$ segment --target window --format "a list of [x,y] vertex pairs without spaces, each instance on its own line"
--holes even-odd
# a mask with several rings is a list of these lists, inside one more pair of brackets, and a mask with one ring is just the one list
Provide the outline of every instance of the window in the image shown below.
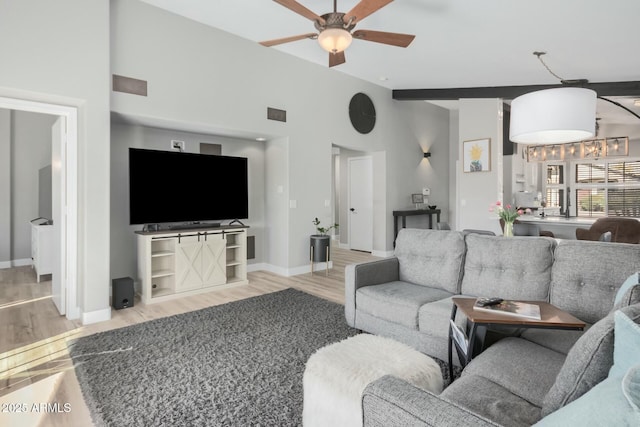
[[564,171],[565,167],[564,163],[559,163],[557,164],[546,164],[545,167],[546,174],[545,179],[545,199],[547,207],[559,207],[562,211],[564,208],[564,202],[565,186]]
[[596,217],[611,216],[640,217],[640,160],[623,161],[615,160],[575,164],[576,204],[576,212],[577,216]]

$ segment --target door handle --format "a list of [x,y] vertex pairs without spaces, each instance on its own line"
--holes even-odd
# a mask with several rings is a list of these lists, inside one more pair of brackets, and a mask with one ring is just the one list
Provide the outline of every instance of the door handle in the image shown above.
[[355,212],[355,209],[354,208],[350,208],[351,213],[352,212]]

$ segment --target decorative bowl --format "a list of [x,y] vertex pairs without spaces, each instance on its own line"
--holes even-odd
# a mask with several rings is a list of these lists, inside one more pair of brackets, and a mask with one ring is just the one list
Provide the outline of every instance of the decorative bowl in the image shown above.
[[429,209],[435,210],[437,206],[438,205],[428,205]]

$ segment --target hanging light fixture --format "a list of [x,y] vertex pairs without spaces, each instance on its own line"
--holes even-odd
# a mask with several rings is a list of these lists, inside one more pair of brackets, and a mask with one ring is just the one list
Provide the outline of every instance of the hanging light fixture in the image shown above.
[[514,99],[511,105],[510,140],[517,143],[530,144],[550,144],[574,142],[591,138],[595,136],[596,110],[596,92],[589,89],[573,87],[562,87],[564,88],[548,89],[529,93]]
[[528,144],[549,144],[568,143],[593,138],[596,133],[596,105],[597,95],[595,91],[583,87],[589,82],[585,79],[575,80],[568,80],[564,79],[552,71],[541,57],[547,52],[534,51],[533,53],[547,70],[566,87],[542,90],[526,94],[514,99],[511,106],[510,140],[517,143]]
[[325,28],[318,36],[318,42],[323,49],[330,53],[336,53],[341,52],[348,48],[352,41],[352,36],[349,31],[343,28]]

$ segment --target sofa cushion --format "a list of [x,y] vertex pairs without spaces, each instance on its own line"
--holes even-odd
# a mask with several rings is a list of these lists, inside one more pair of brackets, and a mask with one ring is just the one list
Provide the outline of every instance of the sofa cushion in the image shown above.
[[486,378],[475,375],[467,375],[456,380],[441,393],[441,397],[453,402],[462,407],[504,426],[529,426],[540,419],[540,408],[512,393],[507,389]]
[[472,360],[463,372],[462,377],[473,375],[485,378],[538,407],[541,407],[545,396],[553,384],[557,374],[563,366],[565,355],[520,338],[509,337],[498,341]]
[[[568,353],[565,362],[548,394],[544,399],[542,407],[542,415],[546,416],[578,398],[606,378],[613,363],[614,327],[614,312],[592,326],[576,343]],[[636,323],[640,321],[640,304],[636,304],[620,310]]]
[[465,252],[465,243],[461,233],[454,231],[445,231],[401,229],[396,240],[395,255],[399,261],[399,279],[403,281],[445,290],[451,293],[459,293],[459,284]]
[[474,234],[466,235],[467,252],[464,267],[464,273],[461,286],[461,293],[477,296],[498,296],[506,299],[547,300],[548,296],[555,240],[547,238],[523,237],[507,238]]
[[577,341],[591,325],[587,325],[584,331],[563,330],[551,329],[535,329],[537,328],[526,329],[521,333],[520,337],[527,340],[560,353],[566,355]]
[[[448,339],[449,327],[449,323],[453,306],[452,296],[446,298],[424,304],[419,309],[419,330],[423,333]],[[459,309],[456,314],[456,324],[464,330],[466,327],[466,318]],[[464,297],[464,295],[455,295],[455,297]]]
[[618,290],[615,297],[613,310],[617,310],[624,307],[638,303],[640,303],[640,272],[635,272],[626,279]]
[[356,305],[357,309],[373,316],[417,330],[418,326],[418,310],[423,304],[449,297],[452,294],[443,290],[399,281],[395,281],[379,285],[368,286],[358,289],[356,293]]
[[607,243],[571,240],[562,240],[555,249],[555,261],[552,268],[550,295],[550,303],[588,323],[594,323],[606,316],[614,306],[614,299],[620,287],[631,274],[640,270],[640,245]]

